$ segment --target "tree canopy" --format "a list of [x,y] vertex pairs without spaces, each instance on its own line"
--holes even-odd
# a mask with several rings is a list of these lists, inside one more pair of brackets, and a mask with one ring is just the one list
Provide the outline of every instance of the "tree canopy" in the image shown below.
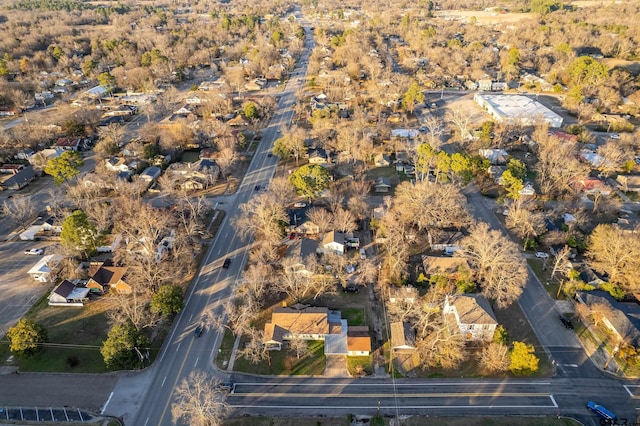
[[162,285],[152,297],[150,304],[151,311],[165,316],[169,316],[177,313],[182,310],[184,301],[182,289],[180,286],[174,285]]
[[79,169],[84,163],[79,152],[75,151],[66,151],[59,156],[51,159],[50,159],[47,164],[44,171],[53,177],[55,184],[58,185],[72,178],[80,173]]
[[323,167],[319,165],[304,165],[293,172],[290,178],[292,183],[300,194],[310,198],[316,197],[323,191],[328,188],[331,178],[329,172]]
[[81,210],[76,210],[63,221],[60,239],[63,246],[73,252],[79,252],[86,256],[94,253],[102,241],[102,237],[98,232],[96,228],[89,220],[86,214]]
[[128,323],[114,325],[110,330],[107,338],[104,342],[100,351],[103,357],[105,363],[108,368],[131,368],[140,366],[142,353],[146,351],[149,346],[149,339],[143,334],[137,331],[133,325]]
[[40,344],[47,341],[47,332],[44,327],[26,318],[21,318],[15,326],[10,328],[6,335],[10,342],[10,351],[15,355],[19,357],[27,357],[32,355],[36,352],[41,349]]

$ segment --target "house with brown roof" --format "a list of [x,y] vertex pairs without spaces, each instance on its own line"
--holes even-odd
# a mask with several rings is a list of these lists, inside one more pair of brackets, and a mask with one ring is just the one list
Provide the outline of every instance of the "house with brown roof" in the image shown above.
[[264,343],[268,350],[281,350],[284,341],[293,339],[312,340],[325,340],[328,335],[343,335],[343,324],[338,316],[337,320],[331,315],[329,309],[325,307],[311,307],[300,304],[297,304],[291,307],[281,307],[275,308],[272,314],[271,320],[265,324],[264,335]]
[[89,274],[90,278],[86,286],[88,288],[92,291],[101,293],[102,294],[109,291],[114,291],[121,294],[130,294],[132,290],[131,286],[125,282],[123,278],[129,268],[106,265],[102,262],[92,262],[89,269]]
[[451,315],[461,334],[466,340],[487,342],[492,340],[496,328],[498,323],[494,313],[487,299],[480,295],[472,294],[463,294],[451,297],[447,296],[445,300],[444,315]]
[[347,356],[368,356],[371,351],[371,339],[369,333],[369,328],[366,326],[353,326],[348,328],[347,339]]
[[395,354],[408,354],[415,353],[417,349],[416,342],[416,336],[411,323],[398,321],[390,324],[391,346]]
[[457,279],[462,271],[471,271],[470,265],[466,258],[457,256],[449,257],[444,257],[423,255],[422,258],[424,273],[429,277],[436,275],[441,275],[451,279]]

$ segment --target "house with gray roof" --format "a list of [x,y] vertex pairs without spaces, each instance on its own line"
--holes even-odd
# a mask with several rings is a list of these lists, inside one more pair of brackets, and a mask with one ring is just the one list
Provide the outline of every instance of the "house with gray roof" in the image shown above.
[[481,295],[473,294],[462,294],[451,297],[446,296],[443,314],[451,316],[465,340],[490,342],[495,332],[498,322],[488,300]]
[[602,321],[605,327],[621,341],[627,342],[638,348],[640,344],[640,306],[636,303],[627,303],[618,301],[608,293],[600,290],[590,292],[580,291],[576,293],[576,300],[590,308],[595,305],[603,305],[608,308]]

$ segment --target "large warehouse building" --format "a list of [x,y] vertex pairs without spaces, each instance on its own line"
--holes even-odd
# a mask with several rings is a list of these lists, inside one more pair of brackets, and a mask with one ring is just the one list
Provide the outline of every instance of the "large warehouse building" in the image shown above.
[[518,123],[524,125],[534,125],[544,120],[551,128],[560,128],[563,122],[563,118],[538,102],[521,95],[498,95],[476,94],[473,99],[488,113],[498,122],[507,122]]

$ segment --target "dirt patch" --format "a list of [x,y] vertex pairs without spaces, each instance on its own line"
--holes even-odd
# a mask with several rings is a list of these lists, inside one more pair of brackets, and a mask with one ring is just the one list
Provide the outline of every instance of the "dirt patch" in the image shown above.
[[484,26],[506,24],[512,24],[537,19],[537,15],[530,13],[501,13],[497,11],[479,11],[457,10],[448,10],[444,11],[435,12],[435,16],[447,20],[458,20],[469,24],[474,17],[476,21],[476,24]]

